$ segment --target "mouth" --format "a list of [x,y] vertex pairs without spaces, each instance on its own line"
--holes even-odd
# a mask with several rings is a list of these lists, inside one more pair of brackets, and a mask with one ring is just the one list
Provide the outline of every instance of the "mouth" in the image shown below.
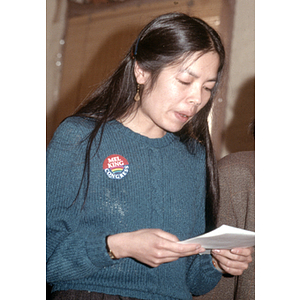
[[184,123],[191,119],[192,117],[192,115],[184,113],[185,112],[175,112],[175,115],[177,118],[178,119],[182,122]]

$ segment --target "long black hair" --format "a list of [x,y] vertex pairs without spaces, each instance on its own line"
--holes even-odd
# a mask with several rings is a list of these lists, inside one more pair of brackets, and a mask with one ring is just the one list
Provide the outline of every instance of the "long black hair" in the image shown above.
[[[85,195],[86,200],[88,189],[91,146],[99,130],[103,132],[105,125],[108,121],[125,117],[131,114],[136,104],[134,97],[136,93],[137,84],[134,72],[135,62],[142,69],[151,74],[150,90],[152,88],[163,68],[172,64],[180,62],[197,51],[202,55],[208,52],[216,52],[219,56],[219,64],[217,80],[208,103],[178,132],[176,133],[187,146],[190,152],[194,152],[196,143],[201,142],[206,148],[207,182],[206,217],[207,229],[211,229],[215,224],[219,195],[218,178],[215,158],[209,131],[207,119],[220,81],[225,59],[224,47],[217,32],[201,19],[180,13],[170,13],[159,16],[144,27],[114,73],[104,82],[78,110],[74,115],[95,119],[95,126],[88,138],[84,172],[77,196],[86,179],[87,185]],[[143,92],[143,87],[141,87],[141,103]]]

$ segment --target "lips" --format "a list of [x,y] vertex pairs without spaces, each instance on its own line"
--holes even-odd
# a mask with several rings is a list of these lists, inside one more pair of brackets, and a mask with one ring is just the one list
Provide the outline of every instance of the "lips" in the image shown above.
[[185,112],[175,112],[175,114],[176,118],[180,120],[182,122],[186,122],[193,116]]

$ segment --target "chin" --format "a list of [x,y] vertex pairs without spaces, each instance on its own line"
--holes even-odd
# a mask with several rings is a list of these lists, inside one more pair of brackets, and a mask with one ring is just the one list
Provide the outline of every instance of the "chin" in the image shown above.
[[183,128],[186,123],[182,124],[184,123],[171,122],[168,122],[168,124],[165,124],[165,127],[163,123],[161,127],[160,125],[160,128],[167,132],[175,133],[179,131]]
[[179,131],[184,127],[182,126],[174,126],[172,127],[171,127],[165,131],[167,131],[173,133],[175,133]]

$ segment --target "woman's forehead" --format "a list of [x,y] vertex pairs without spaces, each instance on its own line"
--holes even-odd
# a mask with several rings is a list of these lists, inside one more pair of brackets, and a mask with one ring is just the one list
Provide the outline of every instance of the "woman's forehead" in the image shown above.
[[217,61],[219,65],[219,57],[218,53],[214,51],[209,51],[211,52],[204,52],[206,53],[201,52],[197,52],[191,53],[188,55],[183,56],[164,68],[165,69],[174,70],[174,71],[191,73],[191,75],[196,75],[192,70],[193,65],[195,65],[200,58],[205,58],[205,60],[208,59],[211,61]]
[[205,55],[211,53],[209,54],[214,53],[219,60],[219,56],[217,52],[215,51],[211,51],[207,52],[203,51],[199,51],[195,52],[192,52],[186,53],[182,55],[178,58],[174,60],[171,64],[167,65],[166,67],[179,67],[187,69],[188,68],[200,58]]

